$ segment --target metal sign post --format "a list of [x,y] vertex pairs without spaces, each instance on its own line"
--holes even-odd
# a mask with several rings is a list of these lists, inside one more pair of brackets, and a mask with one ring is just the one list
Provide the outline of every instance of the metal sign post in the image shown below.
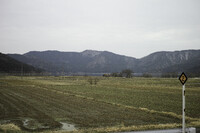
[[187,80],[187,77],[184,72],[180,75],[179,79],[183,86],[182,93],[182,133],[185,133],[185,84]]

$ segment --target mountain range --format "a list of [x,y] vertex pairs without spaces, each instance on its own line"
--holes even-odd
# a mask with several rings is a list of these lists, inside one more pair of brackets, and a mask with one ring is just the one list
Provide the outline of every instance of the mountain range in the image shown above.
[[200,50],[188,50],[168,52],[166,51],[156,52],[144,57],[139,59],[122,55],[116,54],[111,52],[105,51],[86,50],[82,52],[71,52],[49,51],[33,51],[26,53],[22,55],[18,54],[8,54],[8,56],[16,60],[46,71],[46,72],[57,73],[76,73],[80,72],[87,73],[104,73],[119,72],[125,69],[130,69],[134,72],[139,73],[167,73],[176,72],[176,73],[184,71],[190,73],[200,73]]
[[22,73],[20,72],[27,73],[39,73],[43,71],[44,70],[39,69],[27,64],[23,63],[12,58],[7,55],[0,53],[0,73]]

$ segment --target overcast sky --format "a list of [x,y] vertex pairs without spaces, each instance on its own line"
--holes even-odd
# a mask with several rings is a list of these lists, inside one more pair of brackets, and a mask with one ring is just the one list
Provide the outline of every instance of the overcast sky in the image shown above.
[[0,52],[7,53],[18,53],[22,54],[32,50],[41,51],[48,50],[71,51],[75,51],[80,52],[87,49],[98,50],[102,51],[104,50],[113,52],[119,54],[140,58],[156,51],[169,51],[191,49],[200,49],[200,0],[0,0]]

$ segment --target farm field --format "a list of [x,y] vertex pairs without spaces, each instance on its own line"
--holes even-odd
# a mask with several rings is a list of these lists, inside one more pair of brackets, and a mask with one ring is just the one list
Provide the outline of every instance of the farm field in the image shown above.
[[[182,119],[182,84],[175,78],[129,78],[87,77],[76,76],[72,77],[63,77],[45,76],[41,77],[37,76],[30,77],[0,76],[0,132],[10,128],[4,129],[1,125],[14,124],[20,128],[20,132],[39,131],[50,132],[48,131],[62,132],[67,131],[62,128],[62,123],[67,123],[75,127],[74,132],[110,132],[121,131],[142,130],[153,129],[174,128],[181,127]],[[186,126],[200,127],[200,79],[196,78],[189,78],[186,84]],[[90,84],[92,80],[93,84]]]

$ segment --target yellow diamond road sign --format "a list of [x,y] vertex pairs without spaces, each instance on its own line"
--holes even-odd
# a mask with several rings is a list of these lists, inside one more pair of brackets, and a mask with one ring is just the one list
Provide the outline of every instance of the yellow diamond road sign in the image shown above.
[[186,83],[187,79],[187,77],[184,72],[180,75],[179,79],[180,81],[183,85]]

